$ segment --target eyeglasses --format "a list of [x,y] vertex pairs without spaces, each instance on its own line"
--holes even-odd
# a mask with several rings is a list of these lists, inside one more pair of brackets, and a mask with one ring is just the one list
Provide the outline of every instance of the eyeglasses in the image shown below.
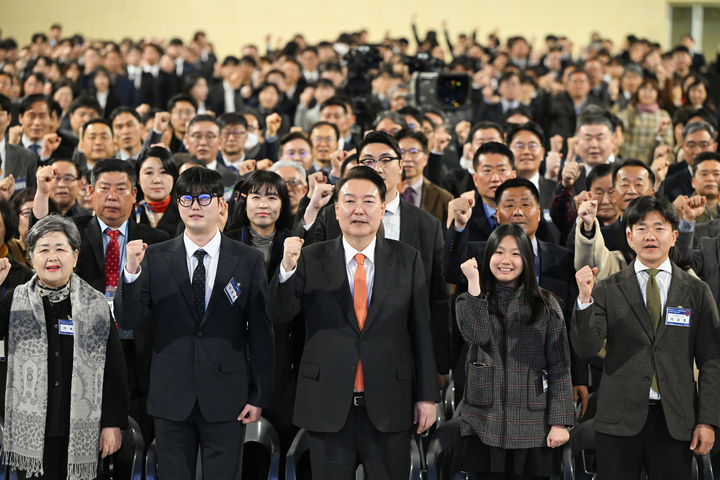
[[318,136],[313,136],[312,139],[314,144],[322,143],[323,142],[327,143],[331,143],[335,140],[334,137],[330,136],[324,136],[326,137]]
[[216,134],[212,133],[208,133],[204,134],[199,132],[196,132],[191,135],[190,136],[191,139],[198,142],[203,139],[203,138],[209,142],[215,141],[218,138]]
[[191,207],[196,199],[199,206],[207,206],[211,203],[213,198],[219,196],[214,194],[201,193],[202,194],[194,195],[185,194],[187,195],[182,195],[178,198],[179,204],[183,207]]
[[383,166],[391,162],[396,160],[400,160],[400,157],[381,157],[377,159],[370,157],[366,157],[359,160],[358,164],[372,168],[379,163]]
[[697,143],[693,141],[690,141],[685,143],[685,145],[688,149],[693,150],[698,149],[698,148],[704,151],[710,148],[712,144],[711,143],[706,141],[698,143]]
[[424,153],[424,150],[419,149],[415,148],[412,148],[408,149],[400,149],[401,155],[405,156],[406,155],[415,156],[421,153]]
[[519,143],[514,143],[512,146],[513,149],[521,151],[525,149],[527,147],[528,150],[533,151],[537,150],[541,146],[539,144],[535,142],[531,142],[527,143],[528,144],[517,142]]
[[306,150],[288,150],[284,152],[284,155],[288,157],[292,157],[307,158],[310,154],[310,152]]
[[293,188],[295,188],[303,184],[301,181],[294,179],[288,179],[290,180],[285,180],[286,187],[287,186]]
[[78,177],[76,177],[70,174],[65,174],[67,175],[60,176],[60,175],[56,176],[56,179],[57,183],[63,182],[66,183],[72,183],[78,180]]

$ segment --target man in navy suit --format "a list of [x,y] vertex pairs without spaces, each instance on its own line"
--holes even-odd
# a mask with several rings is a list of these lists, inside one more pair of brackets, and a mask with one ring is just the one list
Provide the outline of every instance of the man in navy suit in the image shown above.
[[176,185],[179,213],[185,225],[185,232],[174,239],[149,247],[140,240],[127,243],[127,262],[115,299],[115,315],[122,328],[135,328],[149,312],[156,323],[147,412],[155,417],[159,467],[165,477],[175,480],[194,480],[198,444],[201,448],[204,478],[235,480],[240,463],[244,434],[244,425],[259,420],[263,407],[269,406],[272,380],[273,346],[272,333],[265,314],[265,266],[262,255],[257,251],[222,235],[217,227],[225,205],[222,179],[218,173],[209,169],[191,168],[180,176]]

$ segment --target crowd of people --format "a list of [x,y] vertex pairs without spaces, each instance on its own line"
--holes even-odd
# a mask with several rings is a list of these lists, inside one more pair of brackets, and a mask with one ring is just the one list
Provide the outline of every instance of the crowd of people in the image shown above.
[[[179,38],[108,41],[64,35],[59,23],[20,46],[13,38],[0,39],[0,248],[2,372],[5,379],[3,461],[27,477],[92,479],[99,460],[119,450],[128,414],[137,421],[147,446],[155,437],[162,478],[194,479],[199,446],[204,478],[234,478],[242,464],[244,426],[264,417],[275,427],[285,453],[301,427],[309,435],[312,479],[350,479],[360,463],[371,480],[409,478],[409,434],[432,430],[442,392],[454,385],[459,429],[450,468],[486,479],[535,479],[555,476],[574,424],[594,422],[598,479],[637,479],[643,470],[653,479],[690,479],[693,455],[711,455],[720,421],[720,230],[718,129],[720,97],[720,58],[708,63],[689,35],[669,50],[651,40],[629,35],[620,46],[596,33],[580,49],[564,36],[549,35],[537,46],[521,36],[462,34],[419,33],[413,21],[414,42],[388,36],[373,45],[364,30],[312,45],[299,34],[284,45],[243,45],[239,55],[218,59],[206,32],[196,32],[188,43]],[[457,78],[461,97],[422,99],[419,71]]]

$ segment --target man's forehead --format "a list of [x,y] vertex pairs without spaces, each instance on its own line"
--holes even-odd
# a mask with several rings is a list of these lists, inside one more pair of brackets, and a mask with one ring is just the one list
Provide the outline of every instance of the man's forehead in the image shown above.
[[644,178],[648,176],[648,172],[645,168],[638,166],[626,166],[619,169],[617,177],[619,180],[623,179]]
[[526,187],[513,187],[505,190],[502,194],[500,200],[502,202],[508,201],[523,200],[535,200],[533,193]]
[[104,172],[99,175],[97,179],[97,183],[106,183],[115,184],[128,183],[130,182],[128,174],[124,172],[114,171]]
[[191,125],[190,128],[191,131],[210,131],[212,130],[219,131],[219,127],[215,123],[208,121],[199,121],[201,122],[196,122]]
[[359,154],[361,156],[368,154],[381,155],[386,153],[389,154],[394,155],[395,153],[393,149],[390,146],[383,143],[369,143],[363,147]]
[[493,128],[487,129],[478,129],[475,133],[473,137],[474,139],[487,138],[501,138],[501,134],[497,130]]
[[479,155],[478,160],[478,166],[481,167],[484,165],[501,165],[505,164],[510,165],[510,159],[504,155],[496,153],[485,153]]
[[349,179],[343,186],[340,191],[341,195],[346,196],[379,196],[379,192],[377,186],[372,181],[365,179]]

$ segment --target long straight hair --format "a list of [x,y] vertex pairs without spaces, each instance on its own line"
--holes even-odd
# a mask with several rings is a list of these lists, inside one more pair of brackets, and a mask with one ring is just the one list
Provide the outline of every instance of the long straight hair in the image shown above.
[[498,282],[490,269],[490,259],[497,249],[500,242],[507,236],[513,237],[517,242],[523,263],[523,270],[520,276],[519,287],[523,287],[525,292],[525,298],[531,309],[531,315],[529,319],[529,323],[535,322],[541,312],[550,310],[548,303],[548,293],[540,289],[535,272],[534,254],[530,238],[520,226],[512,224],[500,225],[493,231],[486,244],[482,265],[480,269],[480,282],[481,290],[486,296],[489,302],[490,312],[500,314],[495,297],[492,293]]

